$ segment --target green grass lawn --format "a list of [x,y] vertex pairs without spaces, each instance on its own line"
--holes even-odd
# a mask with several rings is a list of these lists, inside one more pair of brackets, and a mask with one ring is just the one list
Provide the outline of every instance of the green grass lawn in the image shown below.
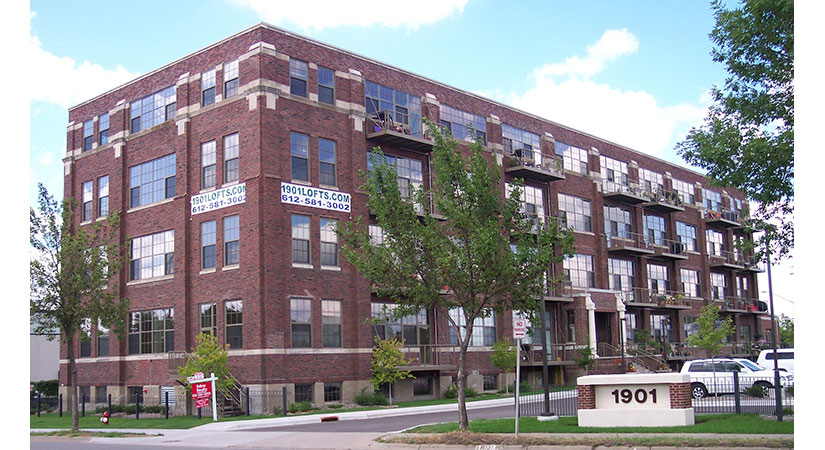
[[[540,422],[535,417],[526,417],[519,419],[519,433],[707,433],[730,434],[794,434],[794,422],[780,422],[763,418],[753,414],[726,414],[724,415],[697,415],[695,419],[696,424],[691,426],[673,427],[638,427],[606,428],[578,427],[576,417],[561,417],[558,421]],[[470,421],[469,426],[469,431],[479,433],[514,433],[514,419],[487,419]],[[410,433],[447,433],[459,430],[457,422],[421,427],[408,431]]]
[[[103,425],[100,421],[100,415],[88,415],[80,418],[79,425],[82,430],[92,428],[99,429],[107,427],[112,428],[124,428],[133,429],[137,428],[156,429],[186,429],[212,422],[212,418],[204,416],[200,421],[196,416],[171,416],[168,420],[164,418],[143,418],[136,420],[134,416],[120,417],[111,417],[109,426]],[[31,414],[30,429],[66,429],[71,428],[71,414],[64,413],[63,418],[55,414],[43,414],[39,417]],[[219,418],[219,421],[226,421],[270,418],[274,416],[257,415],[259,416],[243,416]]]

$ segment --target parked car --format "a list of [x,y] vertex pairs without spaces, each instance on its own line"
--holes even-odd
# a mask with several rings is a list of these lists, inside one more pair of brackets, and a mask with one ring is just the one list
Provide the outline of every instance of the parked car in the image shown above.
[[[794,371],[794,348],[778,348],[777,350],[776,359],[778,363],[778,367],[786,370],[792,374]],[[757,364],[769,369],[773,369],[774,365],[774,353],[772,349],[767,349],[761,351],[757,359]]]
[[[733,372],[739,372],[739,390],[755,385],[761,386],[767,389],[773,389],[774,377],[774,370],[764,370],[750,361],[746,362],[730,358],[716,358],[712,359],[700,359],[685,362],[680,372],[690,374],[692,398],[703,398],[711,394],[734,393]],[[780,376],[781,386],[793,386],[793,375],[784,371]]]

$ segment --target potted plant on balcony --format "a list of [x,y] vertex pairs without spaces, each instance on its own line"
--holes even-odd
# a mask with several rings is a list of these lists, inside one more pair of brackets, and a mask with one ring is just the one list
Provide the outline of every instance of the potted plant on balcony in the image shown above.
[[662,307],[665,306],[667,297],[664,294],[660,294],[658,297],[658,306]]

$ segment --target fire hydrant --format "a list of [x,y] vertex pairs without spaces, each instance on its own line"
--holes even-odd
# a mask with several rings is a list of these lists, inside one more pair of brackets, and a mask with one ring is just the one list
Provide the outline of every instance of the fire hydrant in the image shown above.
[[109,412],[110,411],[106,410],[101,417],[100,420],[104,425],[108,425],[110,417]]

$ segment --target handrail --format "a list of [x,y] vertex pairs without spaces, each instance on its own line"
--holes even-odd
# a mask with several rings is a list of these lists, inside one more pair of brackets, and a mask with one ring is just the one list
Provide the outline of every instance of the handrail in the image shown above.
[[[217,384],[216,387],[219,394],[228,399],[238,407],[242,406],[241,398],[242,394],[242,385],[238,379],[231,373],[227,372],[226,376],[233,384],[228,388],[224,388]],[[173,361],[183,359],[187,362],[194,360],[194,356],[190,353],[183,351],[172,351],[167,353],[167,359],[170,372]],[[224,405],[218,402],[217,406],[223,415],[226,410]]]
[[605,194],[614,193],[623,193],[635,195],[649,199],[649,192],[644,190],[636,182],[631,182],[627,185],[605,179],[602,182],[602,189]]
[[677,190],[671,189],[661,188],[657,188],[652,191],[648,191],[643,194],[653,202],[658,202],[670,204],[676,206],[681,206],[682,200]]
[[677,306],[690,307],[690,298],[684,292],[674,291],[652,291],[647,288],[637,288],[624,289],[625,298],[627,302],[646,304],[655,304],[661,307],[670,306]]
[[549,172],[560,173],[564,173],[563,164],[563,159],[557,155],[548,155],[534,149],[513,149],[508,156],[515,159],[521,166],[531,167]]
[[419,138],[428,138],[421,135],[420,118],[412,117],[407,113],[385,109],[368,115],[367,117],[369,121],[368,126],[372,123],[373,131],[378,131],[385,130],[413,136]]
[[608,249],[622,249],[626,247],[630,247],[647,250],[652,250],[652,245],[649,241],[646,236],[640,233],[626,232],[621,232],[614,234],[609,232],[602,235],[605,237]]

